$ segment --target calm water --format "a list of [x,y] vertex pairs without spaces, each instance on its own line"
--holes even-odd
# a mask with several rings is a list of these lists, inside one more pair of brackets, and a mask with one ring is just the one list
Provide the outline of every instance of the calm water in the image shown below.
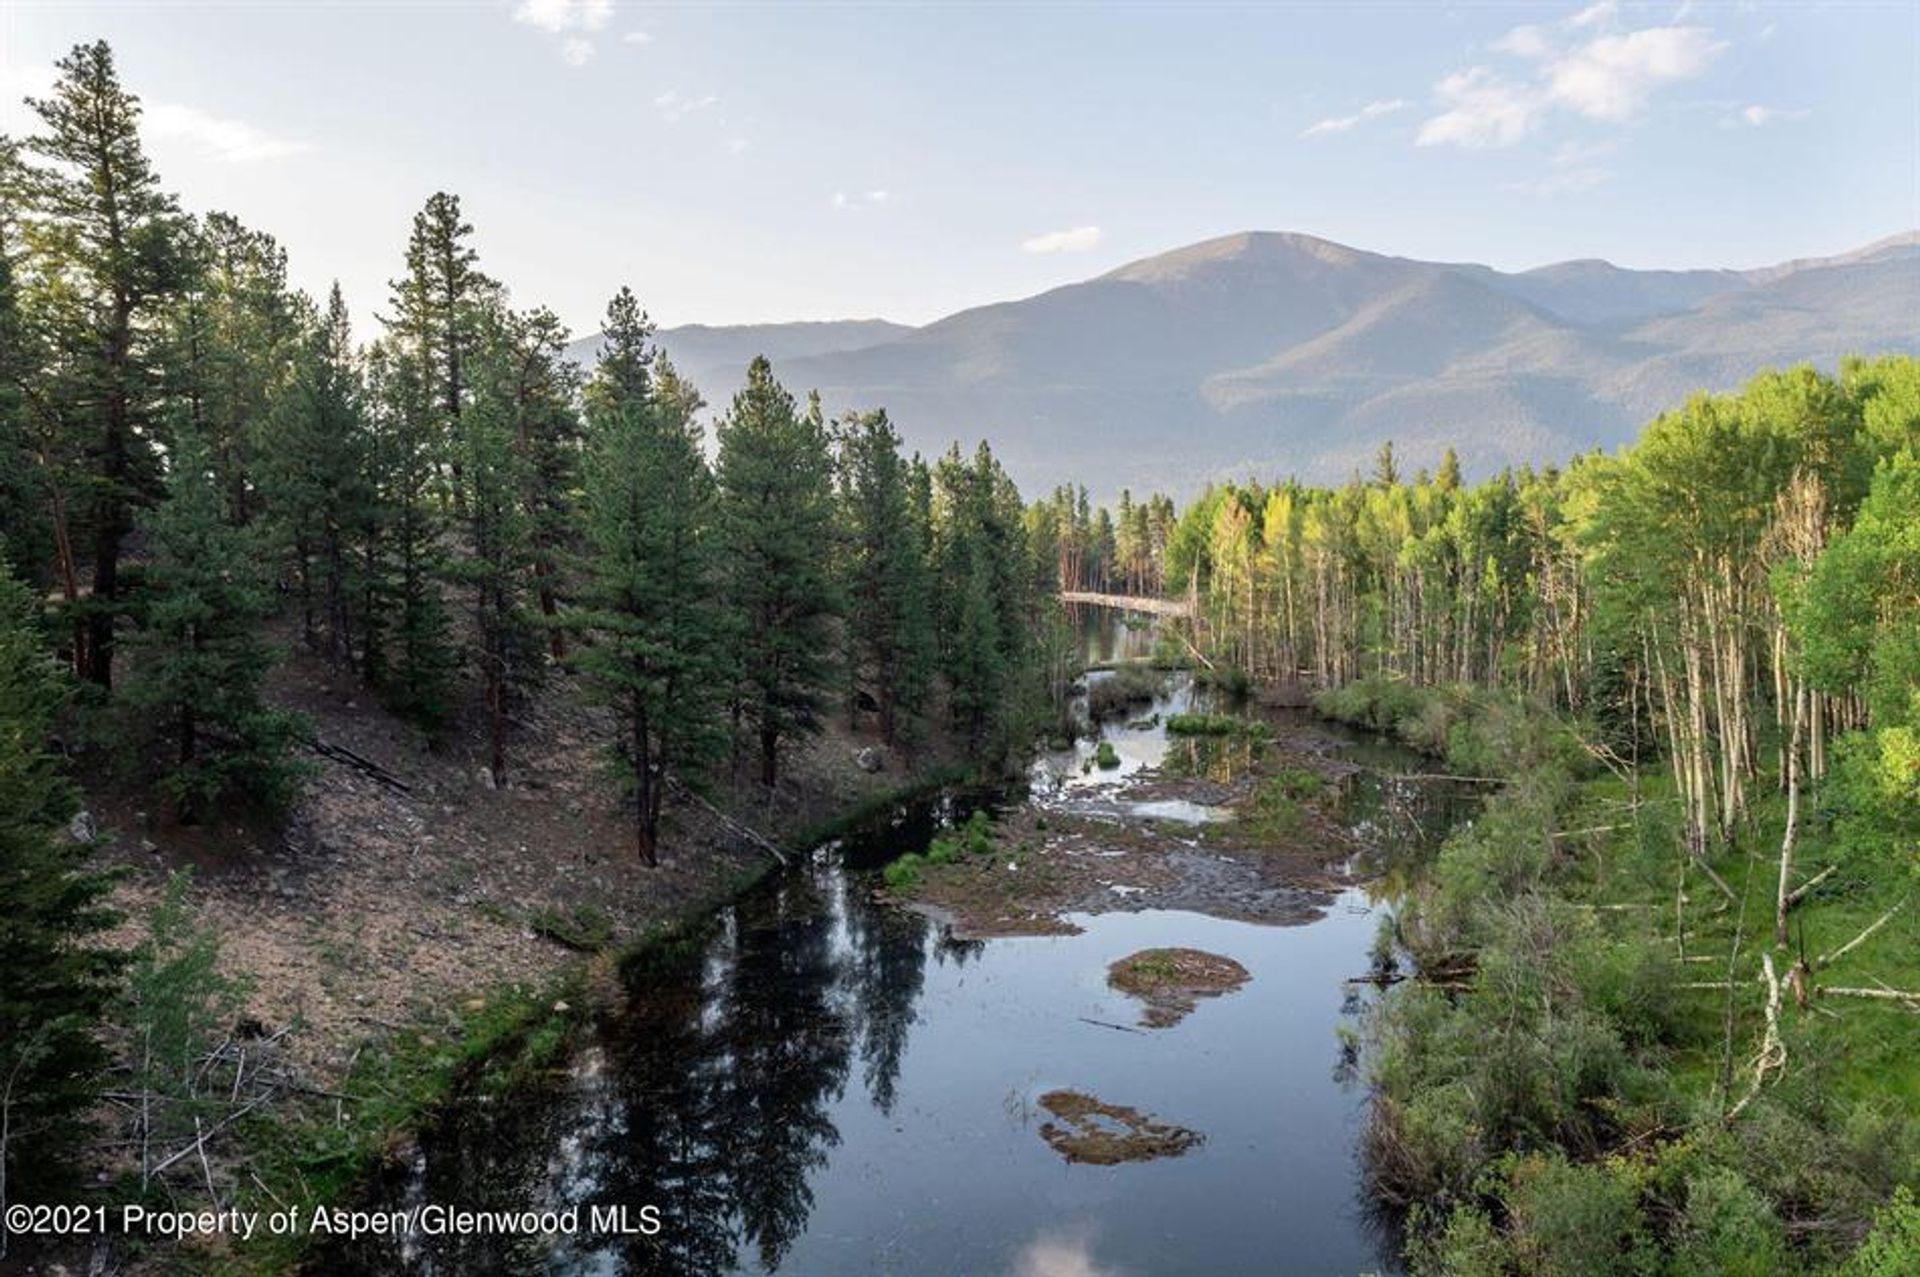
[[[476,1097],[456,1106],[365,1204],[384,1207],[427,1201],[494,1210],[655,1203],[666,1226],[658,1236],[436,1242],[429,1247],[380,1244],[323,1260],[326,1272],[541,1273],[1013,1274],[1024,1277],[1253,1272],[1356,1273],[1389,1267],[1360,1202],[1355,1150],[1363,1098],[1335,1030],[1359,1010],[1347,978],[1365,971],[1379,906],[1362,891],[1344,893],[1309,925],[1266,927],[1164,910],[1081,917],[1082,935],[956,942],[922,916],[872,903],[873,866],[925,843],[935,812],[915,811],[829,849],[724,912],[706,939],[630,973],[631,1010],[598,1028],[560,1079],[501,1101]],[[1205,1133],[1206,1143],[1183,1157],[1116,1167],[1069,1165],[1038,1136],[1037,1096],[1067,1086]],[[1174,1028],[1134,1033],[1139,1006],[1105,987],[1105,967],[1117,957],[1153,945],[1189,945],[1236,958],[1253,976],[1240,992],[1206,1002]],[[1344,809],[1386,860],[1399,860],[1447,818],[1421,786],[1367,773],[1348,783]],[[1078,769],[1090,746],[1037,765],[1038,802],[1112,809],[1111,778]],[[1105,729],[1133,766],[1153,763],[1168,748],[1163,734],[1115,724]],[[1191,811],[1121,813],[1184,837]],[[1359,744],[1374,768],[1416,770],[1412,757]],[[1191,693],[1178,685],[1153,710],[1177,709]]]

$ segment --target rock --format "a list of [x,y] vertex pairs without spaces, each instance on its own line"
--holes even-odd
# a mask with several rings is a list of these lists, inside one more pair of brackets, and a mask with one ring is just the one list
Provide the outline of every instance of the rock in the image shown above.
[[98,828],[94,817],[88,810],[82,809],[74,815],[67,828],[68,835],[75,843],[91,843],[98,835]]
[[155,855],[159,854],[160,849],[151,839],[142,839],[139,844],[139,849],[144,852]]
[[564,1014],[571,1010],[570,1004],[563,1000],[553,1003],[553,1011],[557,1014]]
[[497,787],[491,769],[483,767],[476,772],[476,779],[481,786],[488,791],[494,791]]
[[865,747],[854,753],[854,761],[861,770],[868,773],[878,773],[884,766],[884,759],[881,752],[871,747]]

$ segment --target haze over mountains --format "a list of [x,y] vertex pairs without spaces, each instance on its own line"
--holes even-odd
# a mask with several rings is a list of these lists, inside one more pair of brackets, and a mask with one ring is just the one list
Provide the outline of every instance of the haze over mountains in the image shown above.
[[[1302,234],[1255,232],[1206,241],[1028,298],[966,310],[919,328],[869,321],[663,329],[660,343],[720,412],[740,384],[747,361],[763,352],[796,396],[817,387],[829,413],[884,406],[910,446],[929,453],[986,437],[1027,493],[1076,480],[1108,498],[1125,486],[1189,496],[1210,479],[1254,475],[1336,480],[1369,464],[1381,441],[1392,439],[1407,468],[1432,465],[1451,444],[1471,475],[1513,464],[1553,462],[1630,439],[1647,419],[1699,388],[1730,390],[1760,368],[1809,361],[1830,369],[1846,353],[1920,353],[1920,232],[1908,232],[1838,257],[1800,260],[1758,270],[1635,271],[1588,259],[1509,274],[1482,265],[1437,263],[1373,254]],[[581,359],[597,350],[597,335],[574,344]]]

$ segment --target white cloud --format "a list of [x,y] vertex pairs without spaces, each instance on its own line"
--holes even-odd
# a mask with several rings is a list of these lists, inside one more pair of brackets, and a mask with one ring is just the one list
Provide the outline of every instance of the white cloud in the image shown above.
[[1787,109],[1770,107],[1758,104],[1747,106],[1726,122],[1730,125],[1741,124],[1754,128],[1763,127],[1776,121],[1805,119],[1810,113],[1807,109]]
[[[282,159],[309,150],[305,143],[277,137],[256,126],[190,106],[142,96],[140,131],[144,140],[189,149],[204,158],[226,163],[244,164]],[[0,124],[26,132],[38,131],[40,121],[21,100],[50,98],[59,80],[52,66],[27,67],[0,67]]]
[[1492,50],[1534,65],[1517,77],[1481,65],[1444,77],[1433,90],[1442,112],[1426,120],[1416,134],[1417,145],[1455,145],[1470,148],[1511,146],[1531,134],[1551,110],[1565,109],[1591,120],[1620,124],[1641,116],[1657,89],[1701,75],[1728,46],[1705,27],[1675,23],[1624,32],[1613,31],[1619,12],[1613,0],[1602,0],[1553,25],[1530,24],[1513,27],[1491,45]]
[[1094,249],[1101,241],[1103,232],[1098,225],[1088,225],[1048,232],[1025,239],[1021,245],[1022,250],[1029,253],[1079,252]]
[[835,192],[831,200],[832,205],[837,211],[860,211],[879,208],[885,205],[889,199],[889,193],[883,189],[872,189],[862,192]]
[[1618,8],[1616,0],[1600,0],[1571,16],[1567,21],[1568,25],[1577,29],[1609,24],[1617,14]]
[[554,34],[576,31],[594,31],[603,28],[611,18],[613,10],[612,0],[523,0],[512,13],[515,21]]
[[149,100],[143,102],[142,133],[153,140],[180,142],[191,146],[209,158],[228,163],[248,163],[285,158],[308,149],[304,144],[274,137],[255,127],[240,121],[218,117],[190,106]]
[[669,124],[677,123],[688,115],[708,109],[717,104],[718,98],[713,93],[696,96],[683,95],[677,90],[669,89],[657,95],[653,101],[662,118]]
[[738,155],[743,154],[750,149],[750,143],[747,138],[735,136],[727,141],[726,148],[729,154]]
[[1513,27],[1490,47],[1496,51],[1527,59],[1540,59],[1552,51],[1551,37],[1547,29],[1534,23]]
[[1475,67],[1446,77],[1435,86],[1435,95],[1446,110],[1424,122],[1415,137],[1418,146],[1455,145],[1470,149],[1507,146],[1518,142],[1532,130],[1545,104],[1539,91],[1498,75],[1486,67]]
[[569,37],[561,42],[561,57],[567,64],[576,67],[583,66],[593,58],[596,50],[592,41],[577,37]]
[[623,43],[633,45],[644,45],[652,43],[654,39],[652,34],[644,30],[634,30],[626,33],[621,37]]
[[1549,65],[1548,78],[1550,96],[1590,119],[1619,122],[1638,116],[1657,87],[1699,76],[1727,46],[1706,28],[1668,26],[1598,37]]
[[1325,118],[1311,125],[1300,134],[1302,138],[1313,138],[1347,132],[1362,123],[1403,110],[1409,104],[1402,98],[1369,102],[1358,111],[1350,115]]

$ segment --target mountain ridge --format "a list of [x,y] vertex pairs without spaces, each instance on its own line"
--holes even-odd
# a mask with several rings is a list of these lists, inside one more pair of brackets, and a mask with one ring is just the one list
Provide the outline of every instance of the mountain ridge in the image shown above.
[[[1727,391],[1764,367],[1808,361],[1830,367],[1846,354],[1920,353],[1920,232],[1906,231],[1844,253],[1749,269],[1639,270],[1584,258],[1516,271],[1387,255],[1296,232],[1245,231],[1195,242],[1026,297],[963,309],[917,328],[878,320],[661,329],[659,343],[714,404],[724,408],[753,354],[765,354],[796,393],[818,388],[828,412],[885,407],[910,446],[929,453],[987,437],[1024,489],[1077,480],[1108,497],[1126,486],[1190,495],[1208,480],[1250,473],[1341,479],[1391,437],[1409,466],[1432,465],[1452,445],[1470,470],[1560,462],[1581,451],[1623,443],[1647,419],[1698,389]],[[578,357],[591,357],[592,337],[574,345]]]

